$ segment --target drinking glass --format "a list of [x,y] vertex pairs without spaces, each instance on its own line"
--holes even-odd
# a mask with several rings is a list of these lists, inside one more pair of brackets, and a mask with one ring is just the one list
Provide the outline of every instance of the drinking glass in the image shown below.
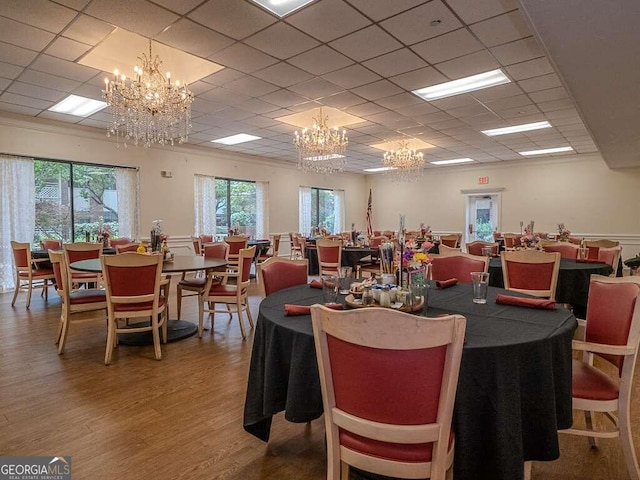
[[486,246],[482,247],[482,252],[483,256],[490,257],[492,256],[492,247],[490,246]]
[[489,273],[481,272],[471,272],[471,277],[473,288],[473,302],[480,304],[486,304],[487,298],[489,275]]
[[337,271],[338,272],[339,292],[340,294],[345,295],[349,293],[349,289],[352,271],[352,266],[340,266]]
[[335,304],[337,300],[338,290],[338,277],[331,275],[323,275],[322,278],[323,292],[324,304]]

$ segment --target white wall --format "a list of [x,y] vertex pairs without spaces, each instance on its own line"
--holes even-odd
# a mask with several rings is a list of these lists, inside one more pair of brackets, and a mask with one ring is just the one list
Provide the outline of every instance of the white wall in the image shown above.
[[[345,226],[349,227],[352,222],[363,226],[367,200],[366,179],[361,175],[347,173],[329,176],[302,173],[291,162],[280,162],[203,147],[180,146],[151,148],[116,146],[115,141],[98,130],[44,121],[33,120],[17,116],[0,116],[0,153],[114,165],[139,166],[140,176],[141,223],[141,236],[147,236],[154,219],[163,219],[163,230],[171,237],[189,236],[193,234],[194,225],[193,174],[201,174],[246,180],[269,181],[269,215],[271,232],[283,233],[298,230],[298,190],[300,185],[344,190],[346,211]],[[171,170],[174,178],[161,178],[161,170]]]

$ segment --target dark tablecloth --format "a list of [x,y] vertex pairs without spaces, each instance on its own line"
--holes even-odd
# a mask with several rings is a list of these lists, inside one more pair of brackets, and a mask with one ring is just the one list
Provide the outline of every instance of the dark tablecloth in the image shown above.
[[[577,317],[585,319],[588,296],[590,276],[596,274],[608,276],[613,272],[612,266],[604,263],[579,263],[574,260],[561,258],[561,260],[556,291],[556,301],[562,303],[566,303],[571,305]],[[504,284],[502,271],[501,258],[493,258],[490,260],[489,271],[490,275],[489,284],[492,286],[503,288]]]
[[[360,259],[370,255],[379,253],[379,249],[375,249],[355,247],[343,247],[341,261],[341,265],[346,266],[351,266],[354,270]],[[317,252],[317,248],[314,246],[310,246],[305,249],[305,256],[308,260],[308,271],[309,275],[319,275],[319,268]]]
[[[576,326],[575,316],[561,306],[554,310],[539,310],[495,304],[495,296],[504,289],[490,288],[486,305],[473,304],[470,285],[460,284],[444,290],[430,289],[427,315],[434,316],[444,313],[462,313],[467,319],[467,331],[456,400],[454,419],[456,446],[454,469],[457,480],[473,479],[510,480],[522,479],[524,460],[551,460],[559,457],[557,430],[569,427],[572,423],[571,400],[571,339]],[[288,303],[310,305],[321,301],[322,291],[302,285],[275,293],[262,301],[256,327],[244,413],[244,430],[268,442],[273,414],[283,411],[286,419],[293,422],[306,422],[320,417],[323,409],[310,316],[284,317],[283,304]]]

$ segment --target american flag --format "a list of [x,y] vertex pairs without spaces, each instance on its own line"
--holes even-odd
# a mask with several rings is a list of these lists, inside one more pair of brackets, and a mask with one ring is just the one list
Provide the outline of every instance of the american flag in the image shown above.
[[372,192],[370,187],[368,202],[366,214],[367,234],[369,237],[373,236],[372,221]]

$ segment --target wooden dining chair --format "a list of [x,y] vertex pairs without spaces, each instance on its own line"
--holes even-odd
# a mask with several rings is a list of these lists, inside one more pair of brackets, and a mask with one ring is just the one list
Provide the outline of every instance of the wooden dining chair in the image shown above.
[[40,244],[42,249],[47,251],[51,249],[54,250],[61,249],[62,247],[62,240],[56,239],[44,239],[39,242],[41,243]]
[[438,244],[438,255],[442,256],[445,255],[449,255],[451,254],[456,255],[460,253],[463,253],[459,247],[458,248],[450,247],[446,245],[442,244]]
[[484,256],[483,251],[483,247],[491,247],[491,256],[498,256],[499,246],[498,242],[494,243],[479,241],[473,241],[465,245],[466,247],[467,253],[477,256]]
[[71,278],[73,286],[86,285],[96,285],[100,283],[101,279],[101,274],[97,273],[83,272],[72,269],[71,264],[77,261],[101,258],[103,247],[102,243],[77,242],[64,244],[63,247],[66,257],[66,261],[69,266],[71,274]]
[[521,239],[522,235],[515,234],[511,233],[506,233],[504,234],[503,235],[504,241],[504,245],[505,249],[513,249],[521,246]]
[[320,275],[337,275],[338,267],[341,267],[342,249],[342,242],[338,240],[333,240],[321,239],[316,242],[317,253]]
[[501,258],[503,279],[505,289],[516,291],[539,297],[545,297],[555,301],[555,296],[561,256],[559,252],[543,252],[536,250],[522,250],[518,251],[502,251]]
[[606,248],[599,248],[598,253],[598,260],[609,265],[614,269],[610,276],[615,278],[617,275],[618,265],[620,260],[622,247],[617,245],[616,247]]
[[135,243],[123,243],[121,244],[116,244],[115,247],[116,254],[119,254],[129,252],[137,252],[137,250],[139,246],[139,244]]
[[61,300],[61,311],[60,320],[56,336],[56,343],[58,347],[58,354],[62,354],[64,349],[71,322],[72,323],[100,320],[104,321],[107,316],[106,293],[104,289],[100,288],[73,290],[70,275],[70,271],[64,253],[59,250],[50,249],[48,253],[53,269],[57,288],[56,290]]
[[327,450],[327,480],[348,479],[350,467],[381,475],[397,478],[429,478],[433,480],[443,480],[453,462],[454,440],[451,426],[467,319],[459,315],[447,315],[436,318],[425,318],[383,308],[356,309],[340,312],[315,304],[311,309],[314,339],[323,400]]
[[[211,316],[211,332],[213,332],[215,313],[220,312],[228,313],[232,319],[232,311],[228,308],[234,305],[243,339],[247,338],[241,312],[246,312],[250,327],[254,327],[248,300],[248,290],[250,283],[250,271],[256,249],[255,245],[249,248],[241,249],[238,255],[238,269],[236,274],[225,272],[208,272],[206,278],[206,284],[199,297],[199,316],[198,335],[201,339],[204,326],[204,315],[207,311]],[[217,275],[223,277],[233,275],[237,276],[235,286],[223,281],[219,283],[214,280]],[[226,310],[216,310],[215,305],[219,303],[227,306]]]
[[308,259],[299,259],[295,260],[278,257],[272,257],[257,265],[257,269],[258,281],[261,298],[264,298],[270,294],[289,287],[306,284],[308,280]]
[[231,270],[238,271],[240,258],[240,250],[247,248],[248,241],[248,237],[243,235],[234,235],[223,238],[224,240],[229,246],[227,254],[228,269]]
[[601,239],[599,240],[585,240],[584,245],[586,249],[587,253],[587,258],[597,260],[598,258],[600,248],[611,248],[619,246],[619,242],[606,239]]
[[210,243],[214,242],[214,236],[212,235],[201,235],[197,238],[199,238],[201,244],[206,243]]
[[33,259],[31,255],[31,245],[26,242],[22,242],[10,241],[12,250],[15,276],[15,289],[11,304],[12,308],[14,306],[19,292],[26,289],[27,295],[26,308],[29,310],[33,288],[42,288],[45,300],[48,300],[48,284],[50,280],[54,280],[55,276],[52,269],[38,265],[44,262],[49,262],[47,258],[39,259]]
[[579,245],[577,245],[567,242],[550,242],[543,246],[543,250],[546,252],[557,252],[561,254],[561,258],[576,260],[579,255],[580,249]]
[[109,241],[111,247],[115,247],[119,246],[128,245],[133,243],[135,244],[131,238],[125,237],[121,237],[119,238],[114,238]]
[[[159,254],[141,254],[128,252],[120,255],[107,255],[101,257],[102,269],[105,281],[108,318],[108,330],[105,357],[105,365],[109,365],[112,358],[113,349],[116,348],[118,335],[146,332],[151,332],[153,340],[155,359],[161,360],[161,343],[160,332],[162,328],[163,339],[167,340],[167,325],[166,298],[160,294],[162,275],[163,256]],[[131,319],[146,319],[145,322],[131,325],[127,322],[126,326],[119,326],[122,321]]]
[[270,258],[278,256],[281,238],[281,234],[272,234],[270,240],[270,244],[268,249],[262,253],[260,253],[257,259],[257,262],[263,262]]
[[457,248],[460,247],[460,242],[463,234],[459,234],[455,233],[457,234],[441,235],[440,238],[440,244],[443,245],[453,248]]
[[[631,479],[640,480],[640,471],[632,436],[630,407],[633,388],[634,373],[640,341],[640,276],[612,278],[592,274],[589,289],[587,314],[583,332],[585,337],[573,341],[573,349],[583,353],[582,360],[574,359],[572,367],[573,374],[572,397],[573,410],[583,411],[585,418],[584,428],[575,425],[571,428],[559,432],[588,437],[592,448],[597,448],[596,438],[620,438],[625,461]],[[612,429],[607,430],[594,427],[603,423],[593,418],[594,412],[612,423]],[[598,356],[598,362],[594,362],[594,356]]]
[[302,247],[301,240],[302,236],[298,234],[293,234],[292,239],[290,255],[290,259],[304,258],[304,251]]
[[485,256],[479,256],[461,252],[444,255],[435,255],[431,258],[430,279],[436,281],[443,281],[455,278],[461,283],[471,283],[471,272],[488,272],[489,259]]

